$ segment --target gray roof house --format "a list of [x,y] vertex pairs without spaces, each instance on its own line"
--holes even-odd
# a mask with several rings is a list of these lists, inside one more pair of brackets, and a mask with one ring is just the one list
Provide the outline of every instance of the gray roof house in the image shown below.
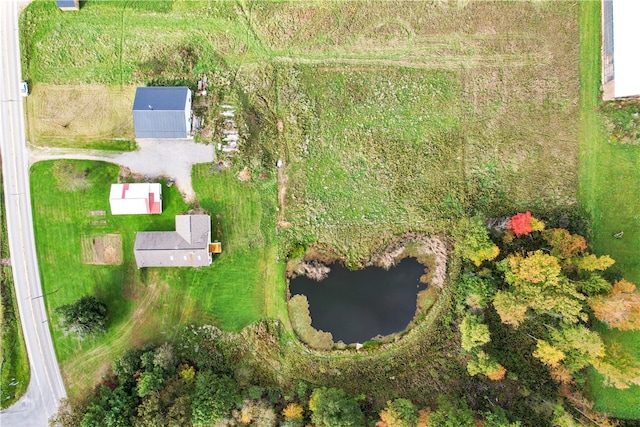
[[164,232],[137,232],[134,247],[134,254],[138,268],[149,267],[180,267],[184,266],[201,267],[210,265],[212,261],[211,245],[211,219],[209,215],[177,215],[175,219],[176,225],[176,231]]
[[187,138],[191,129],[191,113],[192,94],[188,87],[137,87],[132,110],[136,138]]

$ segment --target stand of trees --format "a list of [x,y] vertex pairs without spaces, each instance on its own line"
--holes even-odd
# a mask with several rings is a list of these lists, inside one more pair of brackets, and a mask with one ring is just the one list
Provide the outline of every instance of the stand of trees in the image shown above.
[[[462,351],[469,356],[467,368],[471,375],[483,374],[490,379],[502,379],[509,371],[498,374],[504,354],[490,344],[493,332],[514,334],[527,343],[524,347],[531,348],[531,355],[545,366],[567,400],[583,400],[580,385],[586,369],[594,369],[604,376],[606,384],[620,389],[640,384],[640,363],[615,343],[606,344],[595,330],[591,329],[592,322],[597,320],[610,327],[624,330],[640,329],[640,296],[634,284],[606,272],[615,261],[607,255],[597,256],[588,252],[585,238],[560,228],[546,229],[543,223],[527,212],[513,217],[489,231],[482,219],[466,220],[462,226],[473,230],[465,234],[464,228],[459,231],[457,251],[463,259],[469,261],[457,284],[458,309],[462,319],[460,325]],[[484,322],[485,315],[496,313],[501,324],[491,326]],[[605,418],[587,408],[583,408],[589,416],[607,426]],[[572,417],[559,408],[554,412],[559,420]],[[486,248],[492,245],[499,249],[496,255],[487,256]]]

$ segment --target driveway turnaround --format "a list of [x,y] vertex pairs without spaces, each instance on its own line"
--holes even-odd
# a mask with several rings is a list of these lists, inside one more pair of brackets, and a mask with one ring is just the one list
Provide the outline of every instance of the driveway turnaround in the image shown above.
[[114,163],[128,168],[134,173],[138,173],[150,179],[164,177],[173,179],[187,202],[195,202],[195,194],[192,187],[191,172],[192,164],[211,162],[215,160],[214,146],[196,143],[191,140],[159,139],[138,139],[139,150],[131,152],[114,152],[98,150],[88,150],[61,148],[35,147],[29,147],[29,163],[32,164],[39,161],[57,159],[79,159],[104,161]]
[[2,0],[0,5],[0,77],[0,145],[2,160],[8,241],[17,303],[30,364],[31,379],[26,393],[15,405],[0,413],[0,426],[5,427],[46,427],[48,418],[56,412],[61,400],[66,394],[53,346],[44,304],[35,248],[29,181],[29,175],[24,127],[23,99],[19,93],[21,76],[18,36],[18,19],[17,4],[15,0]]

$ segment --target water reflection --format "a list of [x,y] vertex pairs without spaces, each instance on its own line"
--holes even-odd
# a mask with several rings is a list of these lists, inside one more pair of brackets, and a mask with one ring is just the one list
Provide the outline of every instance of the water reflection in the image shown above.
[[307,297],[313,328],[332,333],[335,342],[342,341],[346,343],[364,342],[378,335],[387,335],[404,330],[413,318],[416,310],[417,293],[427,288],[419,281],[425,267],[412,258],[405,258],[396,267],[386,270],[376,267],[369,267],[363,270],[351,271],[337,264],[330,265],[331,271],[326,279],[318,282],[301,275],[290,281],[290,295],[302,294]]

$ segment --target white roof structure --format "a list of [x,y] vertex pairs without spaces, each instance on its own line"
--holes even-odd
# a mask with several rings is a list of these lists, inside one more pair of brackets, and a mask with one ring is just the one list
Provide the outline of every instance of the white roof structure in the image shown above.
[[640,42],[640,0],[603,0],[603,11],[602,15],[603,25],[603,73],[604,99],[620,98],[640,96],[640,51],[638,47]]
[[126,183],[124,184],[112,184],[110,194],[110,201],[111,213],[114,215],[137,214],[160,214],[162,211],[162,192],[160,183]]

